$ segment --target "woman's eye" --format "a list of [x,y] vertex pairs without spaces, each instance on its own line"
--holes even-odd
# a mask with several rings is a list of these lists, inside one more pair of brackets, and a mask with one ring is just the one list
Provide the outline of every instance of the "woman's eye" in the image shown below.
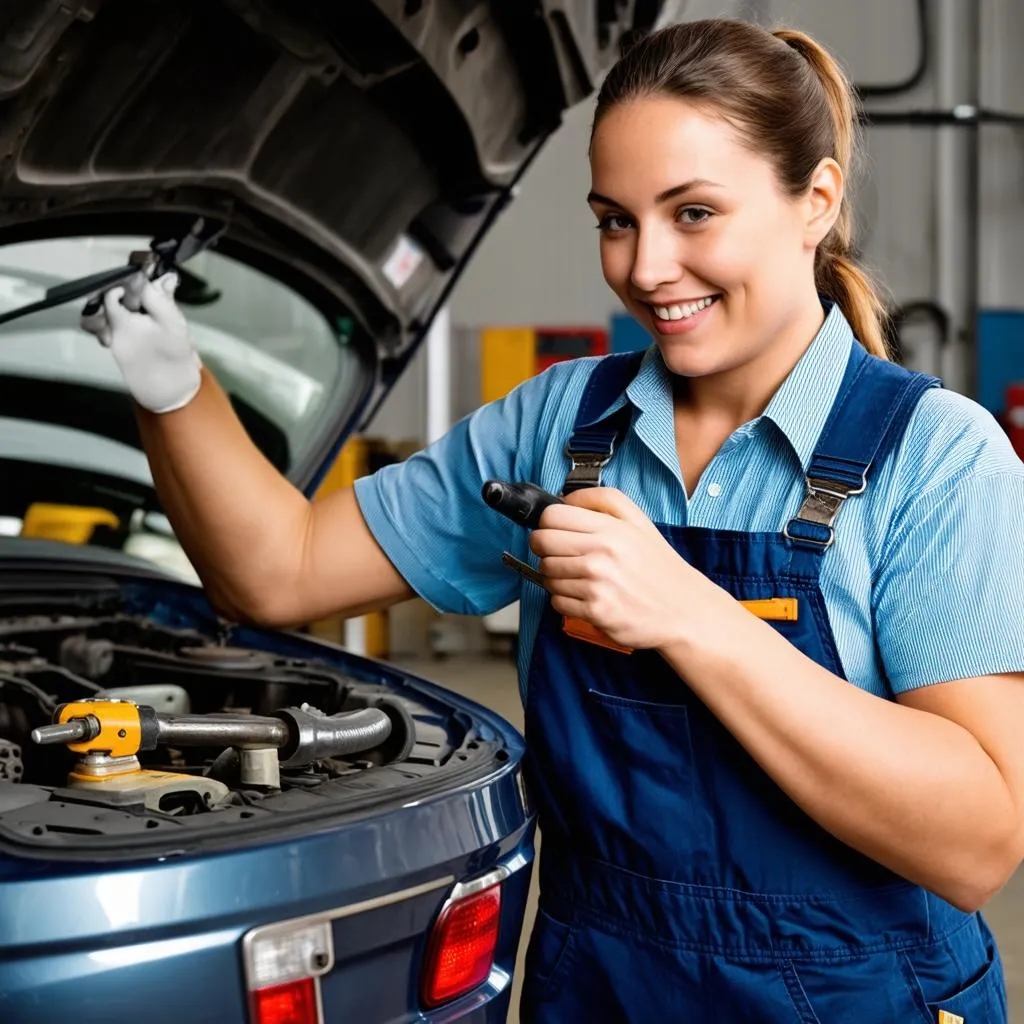
[[678,213],[678,219],[683,223],[689,225],[695,225],[704,223],[712,216],[711,211],[704,208],[694,207],[685,207]]
[[631,226],[627,218],[618,214],[607,214],[598,222],[598,229],[603,232],[613,233],[627,229]]

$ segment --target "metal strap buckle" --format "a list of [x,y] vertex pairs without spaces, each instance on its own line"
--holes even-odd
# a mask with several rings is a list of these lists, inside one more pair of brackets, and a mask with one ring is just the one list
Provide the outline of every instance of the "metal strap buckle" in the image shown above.
[[595,453],[575,451],[571,450],[567,447],[566,452],[571,464],[571,468],[565,482],[563,493],[569,493],[573,490],[582,488],[599,486],[603,469],[610,461],[611,453]]
[[[785,537],[791,540],[820,545],[826,549],[833,543],[835,535],[833,525],[846,499],[851,496],[862,493],[866,487],[866,480],[862,478],[859,486],[848,485],[835,481],[807,477],[806,483],[807,487],[805,496],[797,515],[787,523],[783,531]],[[824,527],[828,530],[827,539],[821,540],[805,537],[794,538],[790,532],[790,525],[798,520]]]

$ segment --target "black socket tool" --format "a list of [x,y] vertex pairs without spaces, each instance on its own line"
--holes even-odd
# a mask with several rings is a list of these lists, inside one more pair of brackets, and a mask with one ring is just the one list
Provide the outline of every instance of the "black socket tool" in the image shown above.
[[528,529],[537,529],[542,512],[551,505],[563,503],[561,498],[532,483],[513,483],[494,480],[485,482],[482,491],[482,498],[488,505],[514,522]]

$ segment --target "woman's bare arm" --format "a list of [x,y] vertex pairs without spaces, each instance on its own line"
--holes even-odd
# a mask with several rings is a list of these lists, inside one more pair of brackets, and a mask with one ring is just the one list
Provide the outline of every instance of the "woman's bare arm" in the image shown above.
[[332,614],[353,615],[408,599],[413,592],[382,551],[365,524],[351,487],[312,503],[276,470],[248,437],[225,393],[205,369],[199,393],[182,410],[158,415],[139,408],[138,415],[142,437],[162,503],[179,540],[196,569],[213,604],[226,616],[275,626],[295,625]]

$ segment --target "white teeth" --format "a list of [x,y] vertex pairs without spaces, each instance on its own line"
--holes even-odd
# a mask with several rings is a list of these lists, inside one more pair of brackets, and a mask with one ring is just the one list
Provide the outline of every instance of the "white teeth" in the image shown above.
[[683,305],[661,306],[653,306],[655,315],[660,319],[665,321],[687,319],[711,305],[715,297],[705,297],[696,302]]

